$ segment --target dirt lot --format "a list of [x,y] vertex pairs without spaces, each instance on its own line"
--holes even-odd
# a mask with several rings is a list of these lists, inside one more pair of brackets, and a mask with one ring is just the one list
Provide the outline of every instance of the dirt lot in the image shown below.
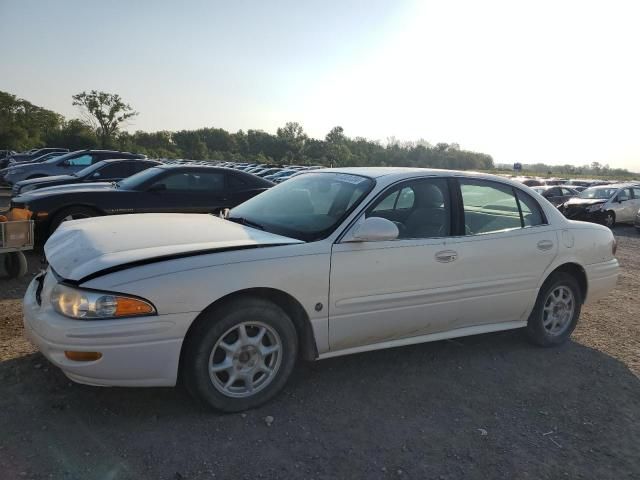
[[[619,257],[624,269],[619,287],[608,298],[586,308],[572,342],[555,350],[531,347],[518,332],[500,333],[362,354],[300,365],[283,393],[265,407],[242,414],[224,415],[208,412],[192,402],[182,389],[109,389],[73,385],[22,338],[20,299],[40,260],[30,255],[30,276],[21,280],[0,280],[0,478],[119,479],[292,478],[549,479],[640,479],[640,236],[631,227],[618,227]],[[269,427],[264,420],[269,415],[275,419]]]

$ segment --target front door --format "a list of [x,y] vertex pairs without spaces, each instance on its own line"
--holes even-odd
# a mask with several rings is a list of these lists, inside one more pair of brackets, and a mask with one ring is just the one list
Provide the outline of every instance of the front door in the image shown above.
[[351,243],[338,243],[333,246],[331,259],[329,329],[330,350],[334,351],[447,330],[457,315],[457,297],[449,287],[451,266],[444,242],[452,230],[451,199],[447,180],[440,178],[426,178],[403,182],[384,191],[366,212],[365,217],[378,216],[395,222],[400,232],[398,240]]

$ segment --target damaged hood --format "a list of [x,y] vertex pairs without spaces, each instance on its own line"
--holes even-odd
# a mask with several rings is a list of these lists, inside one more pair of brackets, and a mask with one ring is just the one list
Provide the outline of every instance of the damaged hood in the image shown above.
[[298,240],[266,232],[209,215],[201,214],[137,214],[100,217],[64,222],[45,244],[44,251],[50,265],[63,278],[76,281],[100,271],[122,266],[131,263],[148,261],[198,252],[209,253],[219,249],[244,248],[302,243]]

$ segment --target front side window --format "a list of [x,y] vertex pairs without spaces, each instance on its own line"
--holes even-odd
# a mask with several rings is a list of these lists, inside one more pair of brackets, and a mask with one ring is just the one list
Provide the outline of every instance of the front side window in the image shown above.
[[517,200],[511,187],[494,182],[471,179],[459,179],[460,187],[463,202],[465,235],[483,234],[513,229],[523,227]]
[[276,186],[232,209],[229,215],[229,220],[256,225],[270,232],[306,241],[320,240],[330,234],[362,200],[375,184],[373,180],[364,176],[339,173],[324,172],[302,174]]
[[378,200],[366,213],[366,217],[382,217],[395,223],[398,228],[400,239],[419,238],[436,238],[450,235],[451,231],[450,219],[451,214],[448,185],[446,179],[416,179],[393,188],[382,194]]
[[635,199],[640,199],[640,188],[633,188],[634,196]]

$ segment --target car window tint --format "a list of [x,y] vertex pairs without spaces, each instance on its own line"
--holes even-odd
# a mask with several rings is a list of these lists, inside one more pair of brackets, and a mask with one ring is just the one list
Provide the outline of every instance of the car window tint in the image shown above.
[[67,160],[67,164],[71,166],[88,166],[92,164],[93,163],[93,159],[92,155],[88,154],[86,154],[75,158]]
[[421,179],[405,183],[384,193],[365,215],[369,217],[380,217],[385,218],[395,223],[399,231],[399,238],[430,238],[447,236],[451,233],[450,218],[450,210],[448,186],[446,179]]
[[406,187],[401,190],[395,206],[396,209],[408,209],[413,207],[415,199],[415,194],[414,190],[410,187]]
[[110,163],[98,171],[99,175],[98,178],[105,178],[103,179],[112,178],[123,178],[127,176],[126,171],[128,171],[125,164],[128,162],[118,162],[114,163]]
[[624,201],[629,199],[630,197],[630,189],[621,189],[619,193],[618,194],[618,200]]
[[211,191],[220,190],[224,187],[224,173],[190,172],[188,173],[181,173],[171,174],[158,181],[155,185],[164,184],[166,190]]
[[234,189],[241,189],[249,187],[248,183],[237,175],[228,174],[227,179],[229,188]]
[[460,179],[460,186],[463,203],[465,227],[465,233],[468,235],[483,234],[518,228],[522,226],[518,205],[512,188],[495,182],[467,179]]
[[522,214],[523,223],[525,227],[529,227],[538,225],[545,224],[545,220],[540,206],[536,200],[520,190],[516,189],[517,195],[519,201]]
[[132,175],[134,174],[142,171],[154,165],[152,163],[140,161],[131,161],[127,163],[129,171],[128,175]]
[[382,200],[373,208],[373,212],[389,210],[393,210],[400,191],[401,190],[397,189],[383,197]]

